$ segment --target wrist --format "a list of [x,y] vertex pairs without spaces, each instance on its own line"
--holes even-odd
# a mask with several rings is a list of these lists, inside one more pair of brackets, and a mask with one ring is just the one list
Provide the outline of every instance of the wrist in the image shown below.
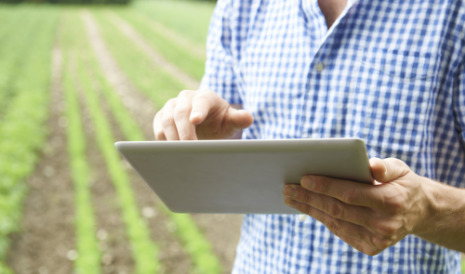
[[435,231],[439,229],[436,225],[432,226],[431,223],[440,224],[441,214],[446,211],[448,206],[444,202],[443,196],[440,190],[443,190],[443,186],[439,183],[433,181],[423,177],[423,180],[421,184],[421,189],[424,196],[423,203],[423,213],[420,218],[420,222],[416,225],[412,232],[414,234],[420,237],[424,238],[428,238],[428,235],[437,233]]
[[425,197],[424,210],[421,220],[412,231],[412,233],[428,241],[454,249],[458,249],[454,242],[454,237],[451,235],[463,235],[465,224],[465,189],[460,189],[425,178],[421,185]]

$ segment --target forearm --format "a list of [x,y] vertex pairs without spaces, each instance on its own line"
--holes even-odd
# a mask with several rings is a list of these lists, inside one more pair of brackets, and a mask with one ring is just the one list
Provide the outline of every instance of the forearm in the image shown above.
[[461,189],[435,182],[427,179],[422,186],[426,195],[428,207],[425,221],[415,229],[414,234],[434,243],[444,246],[448,248],[460,251],[465,253],[465,189]]

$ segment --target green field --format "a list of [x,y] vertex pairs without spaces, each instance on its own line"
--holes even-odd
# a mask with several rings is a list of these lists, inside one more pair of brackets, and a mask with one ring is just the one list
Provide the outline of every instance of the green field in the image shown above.
[[[197,87],[203,73],[205,58],[205,40],[213,4],[205,3],[155,1],[151,2],[138,2],[128,7],[83,7],[32,5],[0,6],[0,120],[0,228],[0,273],[16,272],[65,273],[152,273],[226,273],[230,271],[241,216],[194,216],[170,213],[127,166],[112,146],[116,140],[140,140],[151,139],[151,120],[157,109],[183,89]],[[33,242],[37,253],[51,258],[49,263],[34,255],[28,247]],[[66,239],[66,248],[57,252],[61,245],[53,242],[61,237]],[[142,115],[136,115],[140,104],[150,105]],[[230,237],[220,236],[216,231],[230,229]],[[35,217],[46,221],[47,227],[36,224]],[[49,210],[38,210],[37,203],[44,203]],[[212,230],[207,227],[214,221],[219,226]],[[37,182],[43,191],[37,191],[32,182]],[[182,77],[189,79],[191,86],[185,84]],[[36,235],[46,235],[45,238],[35,239]],[[162,61],[155,59],[154,55],[161,56]],[[115,216],[113,225],[110,216]],[[46,177],[54,178],[47,182]]]
[[[210,17],[214,7],[209,1],[136,1],[129,7],[101,7],[34,5],[0,5],[0,259],[0,273],[227,273],[231,271],[240,225],[241,216],[175,214],[167,210],[158,199],[118,155],[112,144],[119,140],[145,140],[153,138],[151,126],[153,115],[167,100],[185,88],[197,88],[204,70],[206,36]],[[465,273],[465,262],[461,266]]]

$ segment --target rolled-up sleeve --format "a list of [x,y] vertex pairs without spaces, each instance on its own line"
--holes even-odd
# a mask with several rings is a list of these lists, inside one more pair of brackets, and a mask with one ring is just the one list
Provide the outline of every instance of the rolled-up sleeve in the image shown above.
[[243,104],[237,87],[237,81],[234,69],[235,62],[232,51],[233,38],[231,22],[232,7],[230,1],[226,0],[225,1],[219,0],[213,13],[209,28],[207,43],[207,60],[205,66],[205,73],[201,82],[200,88],[212,90],[231,104]]

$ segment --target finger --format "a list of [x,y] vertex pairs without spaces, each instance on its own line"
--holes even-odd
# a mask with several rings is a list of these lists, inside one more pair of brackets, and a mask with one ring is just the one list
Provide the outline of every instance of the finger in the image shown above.
[[196,95],[192,99],[192,107],[189,119],[192,124],[197,125],[202,123],[206,119],[212,108],[215,104],[215,100],[219,100],[216,105],[217,107],[220,99],[217,95],[212,92],[208,91],[198,91]]
[[382,159],[376,158],[370,158],[370,164],[373,176],[376,181],[383,183],[387,183],[395,180],[401,177],[406,175],[410,170],[408,166],[400,160],[393,158]]
[[180,140],[197,140],[195,126],[190,120],[191,108],[192,98],[195,91],[191,91],[185,90],[180,93],[178,97],[176,105],[174,109],[174,113],[173,115],[178,136]]
[[302,203],[287,197],[284,202],[289,206],[301,212],[314,218],[322,223],[333,233],[338,236],[342,238],[352,238],[359,239],[360,242],[363,239],[367,238],[367,236],[372,234],[371,232],[362,226],[361,226],[335,218],[316,208],[309,206],[308,204]]
[[252,124],[254,120],[252,114],[246,110],[236,109],[232,107],[229,107],[226,120],[228,124],[232,127],[236,129],[243,129],[248,127]]
[[303,177],[301,180],[301,186],[309,191],[329,196],[337,199],[347,204],[362,206],[373,208],[381,208],[385,206],[384,199],[385,201],[385,196],[383,192],[384,185],[375,186],[352,181],[327,177],[309,175]]
[[324,224],[331,232],[356,249],[368,255],[374,256],[395,242],[392,241],[384,240],[366,228],[355,224],[334,218],[317,209],[302,203],[300,203],[288,197],[287,196],[285,203],[301,212],[314,218]]
[[161,119],[161,123],[163,130],[165,136],[167,140],[179,140],[179,138],[173,115],[174,109],[176,105],[177,99],[170,99],[165,105],[163,108],[163,111]]
[[304,203],[323,212],[328,215],[334,218],[346,221],[355,224],[366,227],[370,225],[370,218],[366,218],[373,215],[373,211],[369,208],[361,206],[357,206],[346,204],[335,198],[320,194],[309,191],[298,185],[286,185],[284,189],[284,195],[293,199],[300,203]]
[[162,141],[166,140],[161,123],[162,111],[161,109],[160,111],[158,111],[154,117],[153,121],[153,125],[154,135],[156,140]]

